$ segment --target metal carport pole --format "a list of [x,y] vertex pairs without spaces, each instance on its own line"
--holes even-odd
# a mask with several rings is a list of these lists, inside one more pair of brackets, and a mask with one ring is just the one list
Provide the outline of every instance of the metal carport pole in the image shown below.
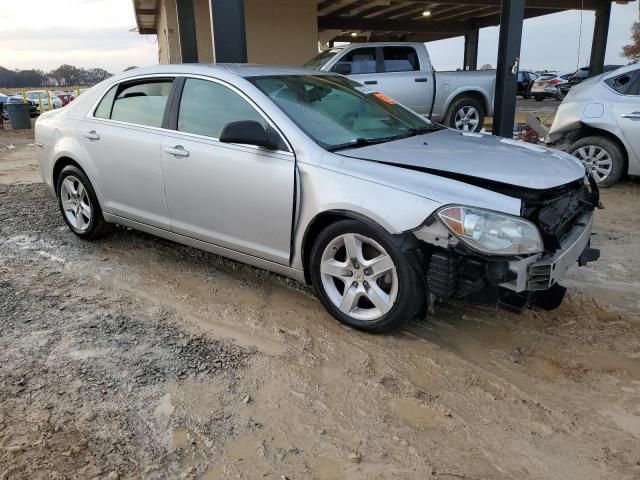
[[593,38],[590,61],[590,76],[598,75],[604,71],[604,66],[607,42],[610,22],[611,8],[611,2],[606,0],[595,10],[595,21]]
[[474,28],[465,34],[464,55],[464,61],[463,70],[477,70],[478,58],[479,32],[479,28]]
[[195,20],[193,4],[193,0],[178,0],[176,4],[177,9],[179,33],[181,52],[181,63],[197,63],[198,59],[197,40]]
[[247,63],[247,51],[246,32],[244,8],[244,0],[210,0],[213,28],[213,40],[215,56],[216,63]]
[[517,73],[519,66],[520,51],[524,17],[525,0],[502,0],[502,8],[500,22],[499,42],[496,77],[495,108],[493,127],[493,134],[512,139],[515,119],[517,84]]

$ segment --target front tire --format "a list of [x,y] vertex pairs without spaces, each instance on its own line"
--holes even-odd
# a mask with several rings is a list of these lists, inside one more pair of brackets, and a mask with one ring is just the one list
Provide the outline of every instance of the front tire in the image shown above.
[[572,144],[568,151],[572,155],[582,161],[586,168],[593,176],[599,186],[605,188],[610,187],[619,182],[625,172],[625,164],[624,155],[618,144],[608,138],[600,136],[590,136],[581,139]]
[[445,117],[447,125],[454,129],[471,132],[477,132],[483,129],[485,118],[485,113],[484,108],[480,101],[473,97],[463,97],[454,101],[450,106]]
[[56,191],[61,212],[65,222],[72,232],[81,238],[91,240],[103,235],[110,229],[110,225],[104,220],[100,206],[90,181],[84,172],[73,164],[63,168],[58,178]]
[[395,238],[381,228],[353,220],[344,220],[330,226],[320,233],[312,248],[310,263],[311,280],[317,295],[327,310],[339,321],[354,328],[372,333],[384,332],[398,327],[407,320],[414,318],[424,310],[426,299],[424,283],[417,260],[409,253],[402,251]]

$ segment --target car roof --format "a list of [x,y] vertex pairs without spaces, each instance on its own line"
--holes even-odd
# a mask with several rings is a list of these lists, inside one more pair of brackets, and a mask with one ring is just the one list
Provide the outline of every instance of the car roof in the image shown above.
[[606,74],[605,78],[611,78],[616,77],[622,74],[626,73],[640,69],[640,64],[634,63],[636,64],[631,64],[624,66],[605,72]]
[[135,77],[143,75],[154,74],[181,75],[179,74],[198,74],[208,76],[225,73],[235,75],[239,77],[245,77],[283,75],[332,75],[331,73],[307,69],[300,67],[277,66],[253,64],[220,63],[218,64],[165,64],[133,69],[118,75],[113,79],[125,79],[129,77]]

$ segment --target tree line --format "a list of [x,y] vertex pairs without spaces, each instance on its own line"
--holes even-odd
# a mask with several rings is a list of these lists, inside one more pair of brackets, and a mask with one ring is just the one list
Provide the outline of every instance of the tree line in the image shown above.
[[37,69],[21,70],[11,70],[0,66],[0,87],[12,88],[29,87],[61,87],[84,86],[91,86],[113,75],[102,68],[93,68],[87,69],[65,64],[49,72]]

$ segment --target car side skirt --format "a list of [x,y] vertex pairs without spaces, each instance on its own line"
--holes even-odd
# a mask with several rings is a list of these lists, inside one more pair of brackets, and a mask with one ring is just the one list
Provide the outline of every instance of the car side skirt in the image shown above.
[[104,219],[108,222],[117,224],[135,229],[162,238],[184,245],[212,253],[236,261],[272,272],[305,283],[304,272],[290,267],[239,252],[230,249],[182,235],[132,220],[127,219],[119,216],[103,212]]

